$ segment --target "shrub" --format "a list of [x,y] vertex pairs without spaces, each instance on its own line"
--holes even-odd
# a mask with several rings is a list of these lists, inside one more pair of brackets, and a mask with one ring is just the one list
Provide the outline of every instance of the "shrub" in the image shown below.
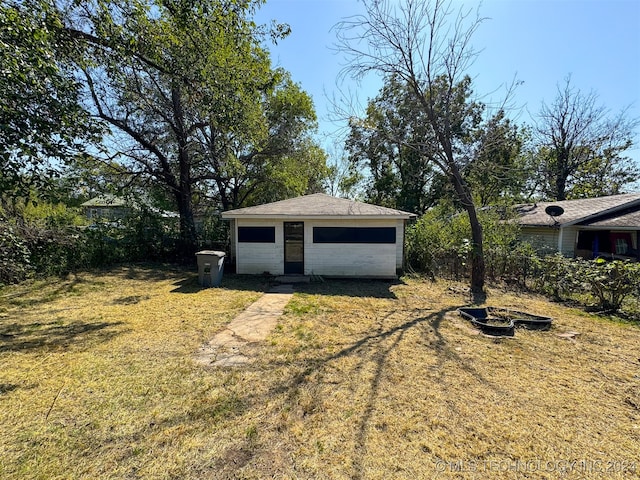
[[0,252],[2,252],[0,259],[0,284],[7,284],[16,283],[24,280],[32,273],[33,269],[30,260],[31,253],[23,239],[16,231],[15,227],[10,224],[6,221],[0,219]]
[[[430,210],[413,225],[407,229],[406,241],[407,263],[410,269],[432,276],[451,276],[455,278],[467,275],[470,264],[471,246],[471,230],[467,214],[452,214],[442,206]],[[485,210],[477,212],[479,219],[483,226],[485,259],[487,274],[493,278],[509,277],[521,278],[519,267],[522,259],[530,258],[530,251],[525,247],[518,251],[522,244],[519,241],[519,225],[505,221],[505,212]]]
[[602,259],[597,259],[593,261],[576,261],[578,265],[577,272],[583,284],[588,287],[592,295],[598,302],[597,306],[605,311],[616,312],[620,310],[625,299],[632,294],[637,292],[640,281],[640,263],[636,262],[619,260],[609,261]]

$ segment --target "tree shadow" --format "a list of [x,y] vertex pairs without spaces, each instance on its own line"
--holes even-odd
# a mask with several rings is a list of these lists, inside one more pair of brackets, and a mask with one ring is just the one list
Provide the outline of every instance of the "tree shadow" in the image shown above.
[[110,272],[122,275],[125,279],[148,281],[158,281],[169,280],[178,276],[190,273],[191,270],[180,265],[159,263],[146,263],[133,263],[121,267],[120,272],[114,269]]
[[19,386],[15,384],[1,383],[0,384],[0,395],[8,393],[19,388]]
[[[403,281],[396,279],[391,280],[385,279],[341,279],[326,279],[305,283],[294,283],[294,292],[316,295],[362,297],[369,297],[385,299],[397,299],[396,295],[390,289],[396,285],[404,285]],[[224,273],[219,287],[205,287],[198,284],[198,273],[187,273],[184,278],[174,283],[175,288],[170,292],[174,293],[193,294],[211,288],[243,291],[266,292],[276,285],[287,282],[278,282],[273,275],[254,275],[230,274]]]
[[53,350],[72,346],[81,347],[83,343],[96,342],[104,342],[124,332],[125,331],[117,328],[124,322],[101,322],[91,323],[78,321],[66,324],[58,321],[46,323],[37,322],[26,324],[16,324],[0,325],[0,352],[15,352],[28,350],[47,349]]
[[113,300],[111,303],[114,305],[134,305],[139,303],[142,301],[147,300],[151,297],[148,295],[131,295],[129,296],[121,297]]
[[213,289],[222,291],[227,290],[248,291],[264,293],[268,291],[274,283],[272,276],[261,276],[229,274],[223,276],[220,286],[216,287],[205,287],[198,284],[198,273],[189,273],[182,279],[173,284],[175,288],[171,290],[171,293],[191,294],[206,290]]
[[11,293],[4,294],[2,298],[9,305],[20,307],[36,306],[51,302],[63,296],[74,292],[79,285],[97,283],[92,281],[80,278],[77,274],[69,274],[66,278],[62,278],[53,286],[50,284],[42,288],[35,289],[32,285],[28,283],[24,285],[15,287]]
[[325,279],[324,281],[305,284],[296,284],[294,288],[296,292],[317,295],[337,296],[358,297],[362,298],[367,297],[383,299],[397,299],[396,295],[392,292],[392,287],[405,284],[399,279],[388,280],[378,279]]
[[[437,359],[435,367],[437,381],[446,388],[445,373],[447,363],[454,363],[477,382],[490,388],[498,393],[504,394],[501,388],[476,369],[470,360],[460,356],[441,331],[442,323],[447,314],[456,311],[458,307],[449,307],[425,315],[425,309],[394,311],[381,318],[377,329],[331,355],[306,360],[306,367],[300,372],[272,386],[266,395],[270,398],[283,395],[283,404],[290,405],[294,403],[296,394],[300,387],[311,382],[318,382],[332,362],[347,357],[358,357],[359,369],[366,363],[373,363],[373,374],[368,383],[368,392],[364,401],[363,412],[357,420],[355,431],[355,440],[350,477],[356,479],[364,478],[366,474],[363,463],[367,455],[369,436],[372,426],[372,420],[379,407],[380,390],[390,356],[401,344],[408,332],[417,329],[430,347]],[[397,323],[400,317],[411,318],[401,323]]]

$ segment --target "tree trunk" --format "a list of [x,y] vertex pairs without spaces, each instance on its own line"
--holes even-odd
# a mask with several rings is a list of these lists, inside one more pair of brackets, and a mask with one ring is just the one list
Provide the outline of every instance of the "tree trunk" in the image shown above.
[[483,229],[477,217],[475,206],[472,204],[466,209],[469,217],[472,235],[472,240],[471,263],[472,267],[471,276],[471,291],[475,303],[483,303],[486,298],[486,294],[484,289],[485,279],[485,263],[483,245]]
[[485,281],[485,263],[483,245],[483,228],[478,218],[474,202],[468,187],[456,165],[450,161],[451,179],[457,195],[468,215],[470,223],[472,237],[471,240],[471,283],[470,287],[472,296],[475,303],[483,303],[486,299],[486,293],[484,289]]
[[566,200],[566,178],[564,173],[560,173],[556,179],[555,184],[556,190],[555,201],[561,201]]
[[185,260],[193,259],[195,253],[197,248],[197,238],[194,218],[191,200],[191,191],[190,186],[185,189],[181,188],[175,195],[180,218],[180,243],[179,248],[180,256]]
[[197,248],[197,238],[193,213],[192,202],[191,160],[188,148],[188,141],[187,134],[184,127],[184,114],[181,93],[179,88],[173,87],[172,94],[173,111],[175,122],[175,133],[177,138],[178,148],[178,155],[179,175],[178,188],[175,194],[180,217],[180,243],[179,248],[183,259],[188,260],[193,258]]

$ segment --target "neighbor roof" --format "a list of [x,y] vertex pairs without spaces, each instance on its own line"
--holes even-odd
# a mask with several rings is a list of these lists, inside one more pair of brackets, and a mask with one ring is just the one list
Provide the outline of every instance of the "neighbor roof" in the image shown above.
[[[640,193],[631,193],[609,196],[585,199],[569,200],[516,205],[516,210],[520,216],[519,223],[525,226],[567,226],[579,223],[586,225],[600,225],[599,217],[607,216],[607,222],[612,222],[616,212],[623,213],[627,208],[640,206]],[[552,217],[544,211],[550,206],[560,206],[564,211],[560,216]],[[626,210],[625,221],[631,220],[630,213]],[[608,223],[607,226],[621,226],[617,223]],[[603,222],[601,226],[606,226]]]
[[222,214],[223,218],[280,218],[303,217],[339,218],[350,217],[373,218],[400,218],[407,219],[416,215],[411,213],[352,200],[334,197],[323,193],[317,193],[266,204],[227,211]]
[[637,207],[631,211],[627,211],[627,209],[621,212],[616,212],[610,215],[599,217],[592,221],[581,222],[580,225],[583,225],[593,227],[636,229],[640,229],[640,209]]
[[126,202],[121,198],[111,195],[105,194],[107,195],[101,195],[91,199],[81,204],[82,207],[118,207],[125,206]]

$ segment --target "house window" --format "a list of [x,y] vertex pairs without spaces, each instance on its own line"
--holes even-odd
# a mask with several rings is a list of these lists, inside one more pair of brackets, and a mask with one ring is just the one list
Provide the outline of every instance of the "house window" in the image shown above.
[[275,227],[238,227],[238,242],[255,243],[275,243]]
[[615,241],[615,253],[617,254],[621,254],[623,255],[627,253],[628,249],[628,245],[626,239],[622,238],[617,238]]
[[313,243],[353,243],[376,244],[396,244],[396,227],[313,227]]

